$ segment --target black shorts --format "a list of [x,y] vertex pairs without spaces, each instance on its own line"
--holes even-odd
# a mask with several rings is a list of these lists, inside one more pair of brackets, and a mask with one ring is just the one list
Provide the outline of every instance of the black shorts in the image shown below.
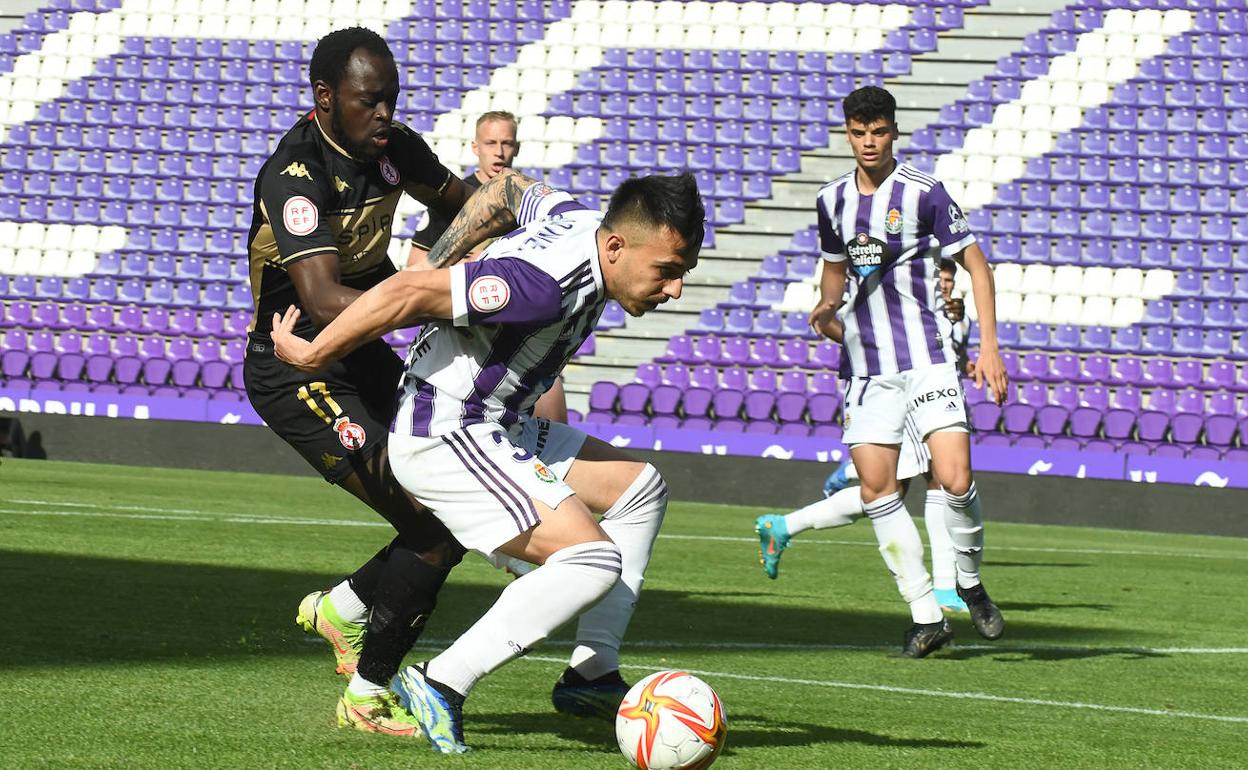
[[330,483],[338,483],[353,473],[386,445],[391,424],[397,408],[398,388],[405,364],[384,341],[378,340],[363,346],[328,368],[314,374],[301,372],[277,359],[273,354],[271,340],[266,335],[250,337],[244,365],[245,387],[251,404],[262,419]]

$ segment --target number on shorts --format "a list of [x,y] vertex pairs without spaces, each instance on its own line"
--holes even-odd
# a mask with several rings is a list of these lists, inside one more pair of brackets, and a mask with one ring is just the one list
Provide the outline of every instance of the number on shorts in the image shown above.
[[[329,390],[324,382],[316,381],[300,387],[297,392],[297,397],[327,424],[332,425],[335,418],[341,416],[342,411],[339,405],[331,396]],[[320,395],[326,406],[332,412],[332,416],[325,411],[315,400],[314,393]]]
[[[532,459],[534,455],[523,448],[517,447],[512,456],[513,460],[519,463],[526,462]],[[496,444],[502,446],[504,439],[504,435],[500,432],[495,432],[491,434]]]

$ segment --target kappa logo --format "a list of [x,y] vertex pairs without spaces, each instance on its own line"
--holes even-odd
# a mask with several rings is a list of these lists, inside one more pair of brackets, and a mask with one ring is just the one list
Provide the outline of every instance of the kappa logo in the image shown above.
[[352,189],[350,185],[337,176],[335,174],[334,178],[334,182],[337,192],[341,193],[345,190]]
[[362,449],[366,441],[366,433],[362,425],[350,421],[349,416],[338,417],[333,424],[333,429],[338,435],[340,441],[345,448],[352,451]]
[[958,388],[945,388],[927,392],[914,398],[913,402],[916,407],[942,398],[956,399],[958,395]]
[[297,162],[293,162],[280,172],[280,175],[288,175],[297,178],[304,178],[312,182],[312,178],[304,163]]
[[322,454],[321,460],[323,465],[326,470],[333,470],[343,458],[338,456],[333,455],[327,452]]

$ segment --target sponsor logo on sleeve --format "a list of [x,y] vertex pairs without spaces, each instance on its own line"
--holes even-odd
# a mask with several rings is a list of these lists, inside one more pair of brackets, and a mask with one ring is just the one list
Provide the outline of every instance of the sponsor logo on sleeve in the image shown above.
[[885,222],[885,229],[887,233],[895,235],[901,233],[903,226],[903,216],[898,208],[893,208],[888,211]]
[[398,170],[391,160],[387,156],[383,156],[379,162],[380,171],[382,176],[388,184],[398,184],[400,178]]
[[473,281],[468,290],[468,299],[471,306],[476,310],[482,313],[494,313],[504,308],[510,300],[510,288],[506,281],[497,276],[486,275],[479,277]]
[[312,178],[304,163],[296,162],[292,162],[281,171],[279,175],[288,175],[297,178],[303,178],[312,181]]
[[950,220],[948,228],[951,235],[963,234],[969,232],[969,226],[964,217],[962,212],[956,203],[950,203],[948,211]]
[[283,207],[283,224],[289,233],[296,236],[304,236],[314,231],[318,224],[318,211],[316,207],[310,200],[303,196],[293,196],[286,201]]

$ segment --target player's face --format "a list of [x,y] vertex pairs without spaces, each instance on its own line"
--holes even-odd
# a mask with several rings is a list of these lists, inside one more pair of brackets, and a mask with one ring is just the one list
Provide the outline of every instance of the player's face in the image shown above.
[[519,144],[516,138],[516,125],[508,120],[490,120],[478,126],[472,146],[472,151],[477,157],[480,170],[487,180],[496,176],[505,168],[511,168],[519,149]]
[[670,228],[664,227],[648,232],[639,227],[629,227],[618,233],[611,233],[606,237],[604,275],[608,295],[617,301],[626,312],[635,317],[643,315],[669,300],[678,299],[682,294],[684,276],[696,266],[697,256],[683,258],[679,252],[684,246],[683,239]]
[[953,273],[946,270],[941,270],[939,274],[939,287],[943,299],[947,302],[950,300],[955,282]]
[[394,61],[358,48],[352,55],[337,89],[330,89],[328,85],[318,81],[314,89],[319,107],[329,112],[331,138],[353,157],[366,160],[375,160],[385,154],[399,91],[399,79]]
[[856,119],[850,119],[846,126],[848,140],[859,167],[868,172],[890,167],[893,160],[893,143],[897,136],[896,124],[882,119],[877,119],[866,124]]

